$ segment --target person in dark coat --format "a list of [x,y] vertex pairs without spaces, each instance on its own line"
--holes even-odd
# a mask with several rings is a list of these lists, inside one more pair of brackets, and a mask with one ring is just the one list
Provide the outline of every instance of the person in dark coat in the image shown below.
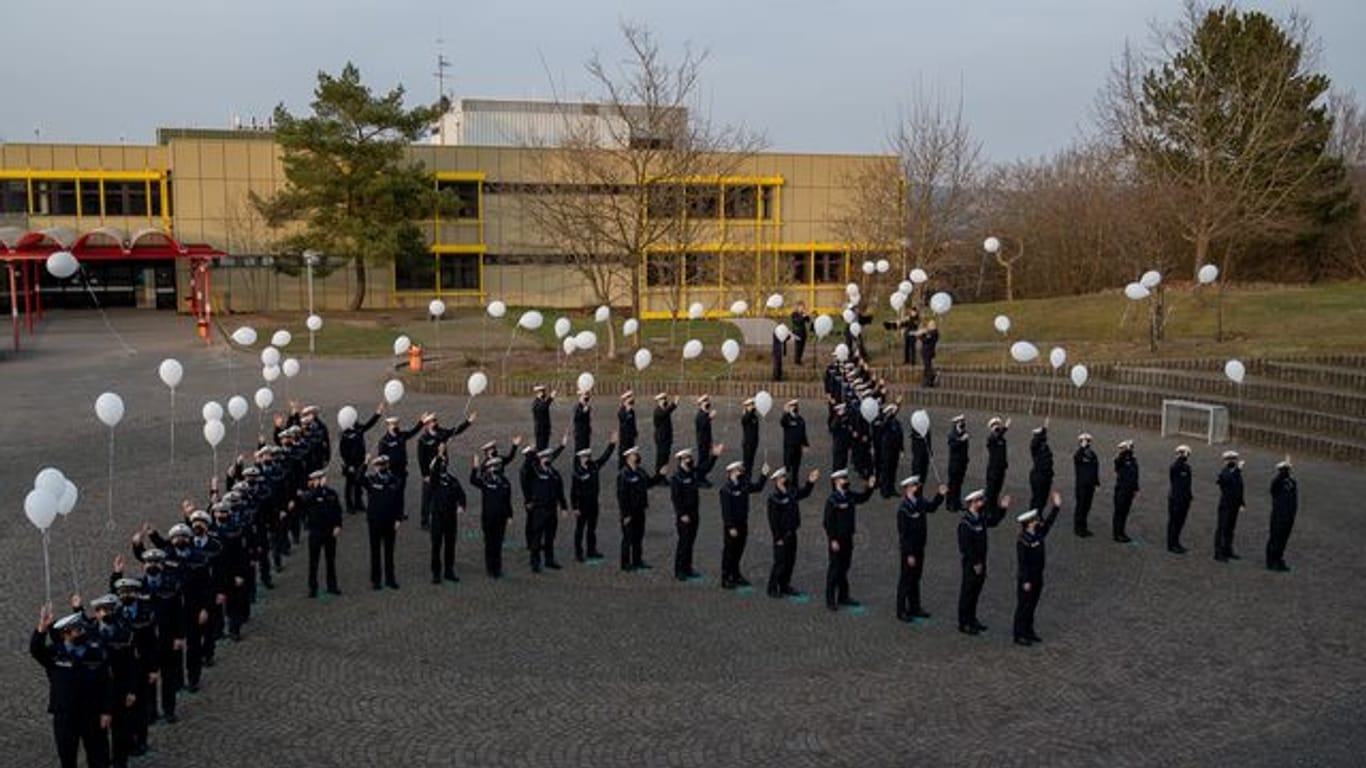
[[496,455],[484,460],[476,453],[471,462],[470,485],[481,490],[481,525],[484,543],[484,556],[486,575],[497,580],[503,577],[502,558],[502,549],[508,526],[513,516],[512,486],[504,472],[504,460]]
[[783,381],[783,360],[785,352],[785,341],[778,335],[776,327],[771,344],[771,357],[772,361],[771,380],[775,382],[779,382]]
[[897,619],[908,622],[918,619],[929,618],[930,614],[924,610],[921,602],[920,585],[924,570],[926,544],[928,536],[928,515],[937,511],[945,499],[946,485],[940,485],[937,494],[931,499],[925,499],[922,493],[923,479],[916,474],[901,481],[900,485],[903,495],[897,510],[897,523],[900,557],[900,574],[897,591]]
[[575,405],[572,418],[573,430],[573,446],[576,453],[591,446],[592,438],[592,412],[591,403],[592,395],[590,391],[579,392],[579,396]]
[[783,433],[783,465],[789,477],[796,478],[800,477],[800,467],[804,451],[810,448],[805,422],[799,411],[799,400],[793,399],[786,403],[780,423]]
[[988,529],[997,526],[1003,520],[1011,500],[1009,496],[1002,496],[997,507],[987,507],[987,494],[982,490],[976,490],[964,497],[965,509],[958,524],[957,536],[960,555],[961,577],[958,601],[958,630],[964,634],[977,635],[986,630],[987,626],[979,621],[977,614],[978,601],[987,576]]
[[1044,425],[1035,429],[1032,434],[1030,443],[1031,467],[1029,478],[1031,492],[1029,509],[1037,510],[1043,509],[1049,498],[1052,489],[1055,471],[1053,453],[1048,441],[1047,419]]
[[557,393],[549,390],[545,385],[539,384],[533,387],[534,395],[531,408],[533,418],[535,450],[539,452],[549,447],[551,432],[551,426],[550,409]]
[[911,450],[911,463],[910,474],[919,477],[924,481],[928,479],[930,470],[930,461],[932,453],[932,440],[933,434],[932,429],[927,428],[924,436],[912,428],[909,434]]
[[625,463],[617,474],[616,491],[622,531],[620,563],[623,571],[649,570],[651,566],[643,560],[643,541],[648,503],[648,492],[651,487],[665,481],[665,476],[657,474],[652,476],[642,469],[639,449],[633,446],[622,453]]
[[676,453],[677,468],[668,477],[671,499],[674,512],[677,541],[674,562],[674,578],[681,581],[700,578],[700,574],[693,568],[693,553],[700,520],[700,509],[698,477],[710,471],[723,449],[723,445],[717,444],[710,453],[702,457],[700,462],[694,460],[692,449],[684,449]]
[[958,512],[963,510],[962,490],[970,458],[970,436],[967,430],[965,416],[961,413],[953,418],[953,426],[949,431],[947,438],[948,457],[947,474],[947,483],[948,491],[946,495],[947,508],[951,511]]
[[884,406],[881,414],[883,422],[877,436],[875,474],[881,480],[880,485],[882,498],[893,498],[897,496],[895,480],[900,458],[905,446],[905,434],[898,417],[899,406],[893,402]]
[[[695,414],[694,421],[696,440],[696,449],[699,455],[706,455],[711,452],[713,445],[713,435],[712,422],[717,414],[707,393],[697,398],[698,409]],[[711,483],[704,472],[698,476],[701,487],[711,487]]]
[[1220,491],[1217,512],[1214,553],[1215,560],[1221,562],[1240,559],[1233,547],[1233,540],[1238,517],[1245,508],[1244,485],[1242,473],[1243,462],[1236,451],[1227,451],[1222,455],[1225,465],[1218,477],[1217,481]]
[[1088,526],[1088,518],[1093,502],[1096,488],[1100,486],[1098,457],[1093,448],[1093,438],[1091,434],[1083,432],[1078,437],[1078,447],[1073,455],[1075,487],[1074,534],[1084,539],[1093,535]]
[[[138,578],[110,578],[110,584],[117,594],[121,618],[129,626],[133,636],[135,667],[137,678],[133,693],[136,698],[123,716],[130,735],[129,755],[140,756],[146,753],[150,709],[149,703],[155,700],[157,680],[157,655],[158,651],[157,622],[150,598],[142,593],[143,585]],[[115,570],[122,572],[122,556],[116,560]]]
[[365,459],[367,452],[364,434],[378,422],[384,410],[384,402],[380,401],[371,417],[362,422],[358,419],[352,426],[343,430],[339,438],[339,454],[342,461],[343,476],[345,480],[344,491],[344,507],[347,514],[353,514],[364,510],[364,493],[360,481],[366,472]]
[[113,681],[103,647],[88,637],[84,616],[78,611],[55,621],[50,603],[41,608],[37,625],[30,638],[29,653],[46,672],[49,684],[47,711],[52,715],[53,732],[60,764],[65,768],[76,768],[82,747],[85,751],[87,763],[92,768],[105,768],[109,759],[108,732],[112,725],[115,708]]
[[1180,445],[1175,450],[1175,458],[1169,468],[1168,522],[1166,542],[1168,551],[1174,554],[1184,554],[1187,550],[1181,543],[1181,536],[1193,499],[1192,471],[1189,462],[1190,446]]
[[618,443],[619,469],[626,464],[626,455],[629,450],[637,446],[638,434],[634,407],[635,401],[633,391],[628,389],[620,395],[620,406],[617,413],[618,427]]
[[[134,555],[142,562],[143,574],[140,580],[154,619],[155,650],[147,663],[147,671],[156,678],[149,680],[149,689],[145,698],[147,724],[158,720],[158,702],[156,687],[160,684],[160,710],[167,723],[177,723],[177,700],[184,676],[184,653],[186,645],[186,626],[189,620],[179,572],[167,570],[167,555],[160,548],[143,548],[142,543],[143,533],[134,535]],[[125,563],[123,555],[115,556],[110,582],[116,585],[123,577]]]
[[555,557],[554,542],[558,526],[558,515],[567,513],[568,505],[561,476],[552,463],[560,451],[552,449],[543,449],[536,454],[527,514],[533,519],[531,538],[532,542],[530,556],[531,571],[541,573],[542,562],[546,568],[558,571],[561,567]]
[[341,594],[338,584],[336,566],[336,555],[337,541],[342,529],[342,508],[336,492],[326,486],[326,470],[319,470],[310,474],[309,488],[302,498],[302,515],[308,535],[308,592],[310,599],[318,595],[318,567],[321,554],[325,559],[327,591],[335,596]]
[[811,319],[804,302],[798,302],[790,316],[790,329],[794,343],[794,363],[799,366],[803,365],[804,350],[808,339],[808,326]]
[[926,327],[917,332],[921,342],[921,355],[924,365],[922,383],[924,387],[929,388],[937,386],[937,373],[934,366],[934,362],[937,356],[937,347],[940,337],[936,321],[932,319],[927,322]]
[[444,580],[454,582],[460,581],[454,566],[459,515],[465,511],[467,504],[466,492],[460,482],[450,471],[447,447],[444,443],[433,461],[430,472],[432,488],[431,499],[429,539],[430,547],[430,564],[433,584],[440,584]]
[[440,448],[452,438],[461,434],[469,428],[477,418],[477,413],[471,413],[465,416],[461,423],[455,428],[442,428],[435,413],[426,413],[420,418],[423,428],[417,439],[417,457],[418,467],[422,482],[422,491],[420,505],[420,522],[422,530],[427,530],[429,526],[429,502],[432,490],[433,477],[431,473],[431,468]]
[[1054,490],[1050,497],[1052,505],[1046,516],[1042,516],[1038,509],[1032,509],[1017,517],[1021,530],[1016,546],[1017,562],[1017,604],[1013,624],[1014,644],[1026,646],[1042,642],[1042,638],[1036,633],[1034,623],[1035,613],[1043,590],[1046,555],[1045,540],[1060,511],[1061,494]]
[[576,561],[583,562],[587,559],[599,560],[604,557],[597,547],[597,530],[600,508],[600,472],[616,449],[617,433],[613,431],[611,439],[601,456],[594,460],[591,447],[586,447],[576,452],[571,478],[571,487],[569,499],[570,508],[575,518],[573,541]]
[[106,594],[91,601],[91,608],[95,616],[93,627],[87,628],[95,642],[104,649],[112,686],[113,716],[110,728],[112,745],[111,764],[117,768],[126,768],[129,757],[134,754],[135,732],[143,706],[141,700],[141,665],[137,656],[139,649],[136,635],[131,623],[124,619],[120,606],[120,598],[114,594]]
[[767,500],[767,515],[773,542],[773,562],[767,586],[767,594],[771,597],[795,596],[802,594],[790,584],[795,565],[799,529],[801,524],[799,502],[810,496],[820,475],[819,469],[812,469],[804,485],[797,481],[797,487],[790,489],[786,467],[780,467],[771,473],[770,478],[774,486]]
[[365,477],[363,482],[367,492],[367,520],[369,536],[370,566],[370,578],[373,589],[378,590],[385,585],[398,590],[394,558],[397,531],[406,516],[403,511],[403,482],[390,468],[391,461],[388,456],[383,454],[372,460],[373,472]]
[[1133,451],[1133,440],[1126,440],[1118,443],[1118,452],[1114,460],[1114,469],[1116,477],[1114,492],[1114,512],[1112,528],[1113,540],[1119,543],[1128,543],[1132,540],[1127,536],[1126,529],[1127,520],[1136,497],[1140,493],[1139,476],[1139,467]]
[[740,421],[742,437],[742,461],[749,472],[753,471],[755,458],[759,444],[760,417],[756,409],[753,397],[742,400],[742,412]]
[[397,483],[397,497],[399,515],[403,515],[404,495],[408,473],[407,443],[424,427],[421,419],[409,430],[400,429],[398,419],[393,417],[386,418],[386,432],[380,438],[377,444],[376,454],[388,458],[387,470]]
[[988,456],[985,479],[986,505],[990,510],[999,506],[999,498],[1003,489],[1008,465],[1007,432],[1010,426],[1010,419],[1003,420],[994,416],[988,423],[989,433],[986,442]]
[[756,483],[749,480],[750,474],[742,462],[736,461],[726,466],[727,479],[719,490],[719,495],[723,527],[723,540],[721,586],[725,589],[750,586],[750,582],[742,575],[741,564],[748,536],[749,496],[761,491],[766,483],[770,472],[767,464],[760,468],[760,479]]
[[657,475],[668,463],[673,451],[674,434],[673,423],[673,415],[677,408],[678,402],[677,395],[671,398],[667,392],[660,392],[655,395],[656,406],[652,415],[653,433],[655,448],[655,463],[654,470]]
[[853,538],[857,530],[856,519],[857,506],[871,498],[876,486],[876,477],[870,478],[863,492],[852,492],[849,487],[849,470],[838,470],[831,474],[833,489],[826,502],[823,515],[823,527],[827,540],[828,563],[825,596],[827,609],[835,612],[840,606],[857,608],[861,604],[850,596],[848,574],[852,564]]
[[1266,552],[1266,564],[1269,571],[1286,572],[1290,570],[1284,559],[1284,553],[1293,528],[1298,508],[1298,495],[1297,482],[1291,475],[1293,467],[1289,455],[1276,465],[1277,473],[1270,486],[1270,493],[1272,501],[1268,542]]
[[837,472],[848,467],[854,439],[846,406],[843,402],[833,403],[828,421],[828,427],[831,435],[832,451],[832,472]]
[[919,336],[920,317],[919,309],[912,304],[908,304],[905,318],[902,323],[903,333],[903,364],[914,367],[917,363],[916,347]]

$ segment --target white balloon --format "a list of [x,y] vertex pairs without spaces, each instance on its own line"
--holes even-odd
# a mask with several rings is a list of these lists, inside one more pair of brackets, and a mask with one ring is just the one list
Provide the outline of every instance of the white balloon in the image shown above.
[[652,356],[651,351],[645,348],[641,348],[635,352],[633,361],[635,367],[638,371],[642,371],[648,367],[652,361]]
[[742,300],[738,300],[733,302],[730,308],[731,314],[739,316],[745,314],[749,309],[747,301]]
[[911,270],[909,275],[911,283],[918,285],[922,284],[928,281],[928,275],[924,269],[916,268]]
[[850,307],[857,306],[861,301],[861,295],[855,295],[848,296],[848,306]]
[[278,349],[273,346],[268,346],[261,351],[260,359],[263,366],[275,366],[279,364],[281,359],[281,355]]
[[542,314],[534,309],[523,313],[519,319],[518,324],[520,327],[528,330],[537,330],[543,325],[544,319]]
[[816,317],[813,324],[816,335],[818,339],[822,339],[830,333],[833,329],[833,319],[827,315],[822,314]]
[[258,409],[263,411],[271,406],[274,400],[274,395],[272,390],[267,387],[260,387],[254,394],[254,402]]
[[953,303],[952,297],[948,294],[944,292],[938,292],[931,297],[930,306],[932,311],[938,315],[945,315],[951,310]]
[[487,390],[488,383],[488,376],[483,372],[473,372],[468,378],[467,383],[467,391],[471,397],[480,395]]
[[24,501],[24,507],[25,513],[30,522],[41,531],[46,531],[55,519],[58,513],[58,500],[45,490],[33,489],[27,495]]
[[597,334],[591,330],[584,330],[575,335],[575,346],[579,349],[586,350],[590,350],[594,348],[598,341]]
[[98,419],[108,427],[113,428],[122,420],[125,411],[123,402],[120,396],[111,392],[105,392],[98,397],[95,403],[95,410]]
[[339,409],[337,416],[337,423],[340,429],[345,430],[352,428],[358,422],[358,411],[352,406],[348,405]]
[[754,407],[761,417],[765,417],[770,411],[773,405],[773,397],[768,391],[758,391],[754,397]]
[[911,425],[913,430],[922,437],[927,436],[931,424],[928,412],[923,408],[912,413],[911,420]]
[[622,331],[624,336],[634,336],[639,330],[639,321],[634,318],[629,318],[623,324]]
[[201,410],[202,417],[205,422],[216,421],[221,421],[224,415],[224,411],[221,405],[215,401],[208,401],[203,406]]
[[1089,377],[1089,372],[1086,365],[1078,364],[1073,366],[1070,372],[1070,377],[1075,387],[1080,388],[1086,383]]
[[1137,282],[1127,284],[1124,290],[1125,296],[1131,300],[1141,300],[1147,298],[1150,294],[1149,289]]
[[310,331],[315,333],[321,330],[323,326],[323,319],[318,314],[310,314],[306,319],[306,328]]
[[172,389],[178,387],[183,378],[183,366],[176,360],[171,358],[167,358],[160,363],[158,370],[159,377],[165,385]]
[[849,330],[851,335],[855,337],[860,337],[862,330],[862,326],[859,322],[854,322],[849,325]]
[[844,362],[848,360],[850,353],[849,347],[844,342],[836,345],[834,353],[835,358],[840,362]]
[[403,383],[396,379],[391,379],[383,386],[383,396],[385,400],[389,405],[393,405],[399,402],[403,397],[405,393],[405,389]]
[[610,308],[606,305],[600,305],[595,311],[594,318],[596,323],[604,323],[608,321],[610,317]]
[[890,262],[886,259],[878,259],[875,265],[877,273],[884,274],[890,271]]
[[1212,264],[1205,264],[1198,270],[1197,277],[1200,284],[1209,284],[1215,282],[1219,276],[1219,270],[1217,266]]
[[774,293],[767,298],[766,303],[766,307],[769,309],[778,309],[782,307],[784,300],[782,294],[778,293]]
[[1001,245],[1000,241],[996,236],[985,238],[983,245],[984,250],[989,253],[994,254],[999,252]]
[[1236,359],[1232,359],[1225,364],[1224,371],[1227,377],[1232,381],[1237,384],[1243,383],[1246,373],[1245,365],[1240,361]]
[[1066,362],[1067,357],[1065,349],[1061,347],[1053,347],[1050,352],[1049,359],[1051,366],[1054,370],[1060,369]]
[[875,262],[871,261],[865,261],[862,265],[862,270],[864,274],[868,275],[872,275],[876,270],[876,266]]
[[866,397],[859,403],[859,411],[864,420],[870,423],[875,420],[880,412],[880,406],[877,400],[871,397]]
[[853,297],[861,295],[861,290],[857,284],[851,282],[845,286],[846,296]]
[[557,338],[562,339],[569,335],[572,328],[572,322],[567,318],[561,317],[556,319],[553,328]]
[[501,301],[493,301],[488,304],[487,309],[487,313],[494,318],[502,318],[506,314],[507,308],[505,303]]
[[914,290],[914,284],[908,280],[902,280],[898,286],[898,292],[905,294],[909,296]]
[[227,411],[229,415],[235,422],[239,421],[245,417],[249,408],[249,404],[243,396],[235,395],[228,400],[227,407]]
[[774,332],[775,337],[781,342],[786,342],[791,335],[790,329],[784,324],[780,324],[775,327]]
[[289,331],[281,329],[272,334],[271,344],[278,348],[283,348],[288,346],[292,341],[292,336]]
[[703,317],[705,310],[704,306],[699,302],[693,302],[688,309],[688,318],[694,320],[699,319]]
[[889,303],[893,309],[899,312],[904,308],[907,300],[906,294],[899,292],[893,292],[889,298]]
[[701,340],[693,339],[686,342],[682,350],[683,359],[693,359],[699,357],[704,349]]
[[740,357],[741,352],[741,348],[738,342],[734,339],[727,339],[721,346],[722,356],[728,364],[733,363]]
[[76,273],[79,268],[79,263],[72,253],[65,251],[55,251],[46,260],[47,271],[53,276],[59,279],[67,279]]
[[282,361],[281,369],[285,377],[290,378],[297,376],[300,372],[300,364],[298,360],[294,358],[289,358]]
[[236,329],[231,336],[232,340],[238,344],[244,346],[251,346],[257,341],[257,335],[254,329],[248,326],[243,326]]
[[846,324],[851,324],[855,322],[857,317],[856,313],[851,309],[847,308],[843,310],[841,315],[843,320]]
[[213,420],[205,423],[203,427],[203,435],[207,443],[212,447],[217,447],[221,442],[225,435],[226,430],[224,425],[221,421]]
[[997,315],[994,319],[993,324],[996,331],[1002,334],[1008,333],[1011,327],[1011,321],[1009,317],[1003,314],[1001,315]]
[[562,348],[565,355],[570,355],[577,350],[576,336],[566,336],[562,341]]
[[1017,362],[1026,363],[1030,362],[1038,358],[1039,354],[1038,348],[1033,344],[1027,341],[1022,341],[1014,342],[1010,348],[1011,357]]
[[591,391],[595,383],[595,378],[593,374],[589,372],[582,372],[577,379],[578,392],[586,392]]
[[272,383],[279,379],[282,372],[278,365],[272,365],[268,366],[263,366],[262,373],[263,380],[268,383]]
[[71,480],[64,480],[63,489],[61,494],[58,498],[58,513],[63,516],[67,515],[74,509],[79,497],[79,492],[77,487]]
[[1161,283],[1162,279],[1160,272],[1153,270],[1148,270],[1141,276],[1139,281],[1141,285],[1150,290],[1154,289]]
[[405,335],[399,335],[394,341],[392,347],[394,356],[400,356],[409,352],[412,345],[411,339]]
[[433,299],[429,304],[429,314],[434,317],[439,318],[445,315],[446,310],[446,306],[443,300],[439,299]]
[[47,492],[55,498],[59,498],[64,489],[67,479],[61,471],[53,467],[45,467],[37,473],[33,487]]

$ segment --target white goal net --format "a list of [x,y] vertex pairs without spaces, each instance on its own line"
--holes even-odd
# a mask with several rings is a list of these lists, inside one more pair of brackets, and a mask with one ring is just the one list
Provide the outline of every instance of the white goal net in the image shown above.
[[1229,438],[1229,415],[1226,406],[1183,400],[1163,400],[1161,426],[1162,436],[1182,435],[1203,439],[1210,444],[1227,442]]

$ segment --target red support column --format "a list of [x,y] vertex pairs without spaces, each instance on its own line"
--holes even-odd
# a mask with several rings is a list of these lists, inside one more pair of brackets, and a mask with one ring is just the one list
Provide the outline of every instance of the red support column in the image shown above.
[[31,270],[31,261],[23,260],[23,283],[25,311],[25,320],[28,333],[32,336],[33,328],[32,297],[30,276]]
[[17,281],[17,274],[14,259],[7,261],[9,276],[9,296],[11,312],[14,351],[18,351],[20,347],[20,326],[18,310]]

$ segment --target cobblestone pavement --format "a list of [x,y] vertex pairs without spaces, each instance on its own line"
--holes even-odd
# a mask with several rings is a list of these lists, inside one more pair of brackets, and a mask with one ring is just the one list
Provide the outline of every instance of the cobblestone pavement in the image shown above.
[[[495,583],[482,577],[474,515],[467,515],[457,555],[464,580],[455,586],[428,584],[426,536],[411,524],[398,537],[401,591],[368,589],[363,526],[349,518],[340,553],[343,596],[325,602],[305,600],[303,556],[297,554],[255,612],[242,645],[225,645],[200,694],[186,697],[179,725],[154,727],[148,766],[332,765],[681,766],[782,765],[1359,765],[1366,746],[1366,636],[1360,469],[1305,461],[1299,468],[1303,509],[1287,556],[1295,572],[1282,576],[1261,569],[1272,454],[1248,449],[1249,507],[1238,532],[1242,562],[1221,566],[1210,560],[1217,448],[1196,446],[1197,502],[1185,537],[1193,553],[1179,559],[1162,548],[1166,465],[1175,441],[1137,434],[1145,487],[1130,525],[1136,545],[1073,538],[1069,525],[1073,423],[1057,423],[1052,432],[1067,505],[1050,544],[1048,585],[1038,617],[1043,646],[1013,647],[1008,627],[1013,603],[1013,525],[996,530],[981,614],[992,630],[978,639],[958,635],[952,618],[958,577],[951,514],[932,519],[926,587],[927,622],[912,627],[893,620],[896,565],[892,503],[877,500],[862,509],[851,582],[866,611],[831,615],[818,599],[801,603],[717,588],[720,536],[715,496],[708,493],[698,547],[704,582],[679,585],[667,568],[674,540],[666,491],[654,492],[645,549],[654,571],[622,575],[611,562],[532,576],[519,549],[508,551],[511,578]],[[195,345],[186,321],[129,312],[112,317],[139,352],[130,357],[113,344],[94,314],[54,314],[23,356],[0,361],[0,390],[6,410],[0,441],[0,557],[8,581],[0,609],[8,640],[0,660],[0,762],[13,767],[54,764],[42,674],[26,654],[26,640],[43,596],[40,537],[22,517],[22,498],[39,467],[55,463],[80,485],[78,510],[52,530],[53,588],[65,591],[74,573],[86,594],[100,591],[112,555],[143,518],[166,527],[181,496],[201,496],[212,458],[200,435],[200,404],[257,386],[259,365],[243,354],[228,373],[223,358]],[[330,423],[339,405],[375,403],[387,360],[319,362],[292,384],[296,397],[321,404]],[[104,531],[107,433],[93,417],[93,399],[107,388],[122,393],[129,413],[116,431],[115,538]],[[456,452],[530,428],[526,401],[483,401],[475,428],[456,440]],[[814,592],[824,583],[818,497],[806,501],[796,584]],[[172,354],[187,368],[177,407],[178,457],[169,466],[168,393],[155,376],[157,362]],[[1016,414],[1007,491],[1025,494],[1029,418]],[[397,409],[406,419],[428,409],[455,415],[463,399],[410,396]],[[760,585],[771,559],[762,534],[752,536],[744,571]],[[970,483],[983,477],[983,413],[969,412],[974,438]],[[601,393],[594,431],[599,444],[610,432],[616,393]],[[739,442],[735,405],[723,401],[719,440]],[[816,455],[823,461],[828,443],[815,402],[808,404]],[[1107,471],[1092,527],[1107,530],[1111,473]],[[1090,424],[1106,461],[1121,429]],[[608,503],[602,550],[614,554],[618,538]],[[778,430],[773,415],[764,427],[765,445],[776,445]],[[555,406],[556,430],[568,425],[568,404]],[[951,413],[935,412],[937,447]],[[561,525],[561,560],[569,560],[568,534]],[[690,423],[679,413],[678,432],[690,436]]]

